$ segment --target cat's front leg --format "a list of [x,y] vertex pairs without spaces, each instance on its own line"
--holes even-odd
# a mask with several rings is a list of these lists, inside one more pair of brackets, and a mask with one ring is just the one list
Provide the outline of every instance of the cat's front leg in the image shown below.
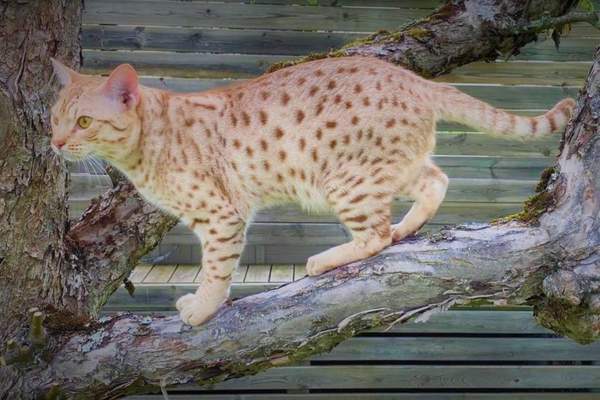
[[231,217],[226,220],[219,220],[195,231],[200,234],[203,251],[200,284],[195,294],[189,294],[182,297],[177,301],[176,306],[179,311],[182,321],[193,326],[201,324],[211,318],[221,306],[228,299],[233,273],[237,267],[244,244],[245,225],[243,221]]

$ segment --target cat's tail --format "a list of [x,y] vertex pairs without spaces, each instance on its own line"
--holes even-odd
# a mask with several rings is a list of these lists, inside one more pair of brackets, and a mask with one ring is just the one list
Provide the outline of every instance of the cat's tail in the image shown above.
[[547,135],[563,130],[570,119],[575,103],[574,99],[568,98],[564,99],[555,105],[551,110],[540,116],[530,117],[515,115],[493,107],[450,86],[442,84],[435,84],[434,94],[436,98],[437,108],[439,119],[461,123],[493,135],[510,137],[531,138]]

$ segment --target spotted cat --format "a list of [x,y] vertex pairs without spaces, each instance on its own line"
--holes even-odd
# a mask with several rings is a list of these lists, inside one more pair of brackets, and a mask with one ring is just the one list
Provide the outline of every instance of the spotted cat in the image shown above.
[[[54,60],[55,72],[64,87],[52,111],[52,147],[67,159],[81,159],[92,153],[106,160],[122,171],[149,202],[177,216],[200,237],[203,253],[200,285],[196,293],[183,296],[176,305],[184,322],[195,326],[209,319],[228,298],[232,275],[242,252],[246,227],[257,209],[282,202],[298,202],[307,210],[332,210],[352,234],[353,240],[308,258],[308,275],[318,275],[344,264],[370,257],[392,243],[413,234],[435,214],[446,193],[448,178],[433,162],[431,157],[436,141],[436,121],[441,119],[460,122],[495,135],[531,138],[562,130],[569,119],[574,103],[572,99],[563,100],[542,116],[530,118],[507,113],[469,96],[446,84],[428,81],[405,69],[373,58],[349,57],[318,60],[282,69],[242,83],[198,93],[177,93],[141,86],[135,69],[126,64],[118,66],[107,78],[78,74]],[[415,201],[412,207],[399,223],[391,224],[390,207],[395,196],[405,196]]]

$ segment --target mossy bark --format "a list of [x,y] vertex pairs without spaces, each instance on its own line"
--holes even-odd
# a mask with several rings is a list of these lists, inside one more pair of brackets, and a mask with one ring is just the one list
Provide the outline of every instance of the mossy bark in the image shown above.
[[380,31],[368,37],[349,43],[342,48],[327,53],[311,54],[301,58],[275,64],[268,71],[275,70],[320,58],[359,55],[379,58],[403,66],[426,77],[435,77],[448,72],[454,68],[471,62],[484,60],[493,61],[500,55],[507,57],[518,53],[520,48],[530,42],[537,40],[538,33],[560,27],[552,24],[552,17],[562,16],[573,8],[577,0],[560,1],[556,0],[545,1],[497,0],[484,2],[475,0],[448,1],[429,16],[414,22],[394,32]]

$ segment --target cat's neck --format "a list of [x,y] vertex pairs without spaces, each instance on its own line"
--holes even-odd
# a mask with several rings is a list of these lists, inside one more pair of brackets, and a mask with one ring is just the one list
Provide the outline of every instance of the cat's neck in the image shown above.
[[[109,161],[125,174],[131,181],[135,183],[148,181],[158,169],[164,169],[169,162],[165,157],[166,152],[173,144],[176,130],[182,130],[185,123],[185,115],[189,112],[184,105],[190,100],[206,98],[209,94],[202,93],[186,94],[179,94],[151,88],[143,87],[140,101],[136,109],[141,125],[138,142],[126,158]],[[218,119],[216,110],[207,109],[202,111],[204,122],[214,124]],[[220,103],[220,96],[215,96],[213,103]],[[212,143],[204,143],[208,146]]]

